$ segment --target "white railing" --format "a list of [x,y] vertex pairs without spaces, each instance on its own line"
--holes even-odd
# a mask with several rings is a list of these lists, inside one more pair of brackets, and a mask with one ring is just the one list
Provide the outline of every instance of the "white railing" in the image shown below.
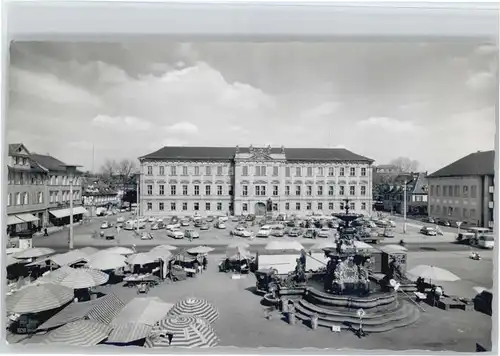
[[491,201],[488,203],[489,208],[492,209],[494,208],[494,203],[495,202]]
[[494,186],[489,186],[489,193],[494,193]]

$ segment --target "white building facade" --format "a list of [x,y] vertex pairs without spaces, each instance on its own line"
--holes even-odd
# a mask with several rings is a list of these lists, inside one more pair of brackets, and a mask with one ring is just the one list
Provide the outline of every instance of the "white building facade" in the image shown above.
[[367,215],[371,214],[372,202],[372,160],[343,149],[287,148],[255,148],[251,146],[247,148],[231,147],[167,147],[138,159],[141,163],[140,192],[140,213],[145,216],[202,215],[243,215],[252,214],[260,216],[270,212],[274,214],[282,213],[303,216],[319,213],[343,212],[346,198],[352,211]]

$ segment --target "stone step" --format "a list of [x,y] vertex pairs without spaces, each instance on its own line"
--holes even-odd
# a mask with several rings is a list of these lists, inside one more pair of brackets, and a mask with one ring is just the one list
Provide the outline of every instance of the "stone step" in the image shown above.
[[390,293],[382,294],[366,297],[358,297],[338,296],[318,291],[310,288],[307,292],[304,299],[314,304],[328,306],[349,307],[353,309],[363,308],[367,311],[371,309],[378,309],[382,306],[390,306],[397,298],[397,293]]
[[[375,319],[374,318],[370,319],[363,318],[363,329],[367,332],[383,332],[391,330],[395,328],[407,326],[417,321],[420,315],[419,310],[407,302],[403,301],[399,310],[399,311],[387,315],[383,315]],[[320,326],[331,328],[333,326],[339,326],[343,329],[355,329],[359,328],[359,318],[346,317],[336,316],[338,317],[319,315],[318,324]],[[297,313],[297,318],[304,321],[308,321],[313,313],[302,305],[297,305],[296,309]]]
[[[302,299],[297,303],[306,309],[310,310],[312,314],[313,313],[317,313],[319,315],[329,315],[341,317],[354,318],[358,318],[356,313],[358,309],[353,308],[335,307],[331,307],[327,308],[316,304],[306,300]],[[365,312],[365,319],[379,318],[381,314],[383,315],[395,312],[402,307],[398,300],[395,300],[391,305],[386,308],[377,309],[373,308],[367,310],[363,309]]]

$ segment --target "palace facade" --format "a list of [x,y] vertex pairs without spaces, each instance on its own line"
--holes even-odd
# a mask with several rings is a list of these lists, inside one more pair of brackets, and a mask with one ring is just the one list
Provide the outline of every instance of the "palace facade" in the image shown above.
[[352,211],[365,214],[371,214],[372,198],[372,160],[344,149],[324,148],[255,148],[251,146],[246,148],[238,147],[166,147],[139,158],[141,164],[140,185],[140,214],[147,216],[192,215],[196,213],[202,216],[213,215],[239,215],[254,214],[260,216],[271,210],[275,214],[283,213],[304,216],[320,212],[327,214],[344,211],[345,199],[349,199],[349,204]]

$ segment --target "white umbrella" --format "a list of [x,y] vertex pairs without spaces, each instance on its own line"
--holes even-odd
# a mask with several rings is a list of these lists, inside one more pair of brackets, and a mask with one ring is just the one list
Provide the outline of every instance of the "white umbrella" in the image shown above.
[[394,252],[403,251],[408,251],[408,249],[403,246],[400,245],[390,244],[382,247],[381,250],[394,251]]
[[135,253],[132,249],[120,246],[116,246],[107,249],[103,251],[106,251],[112,253],[123,255],[128,256],[126,255],[131,255]]
[[150,251],[146,254],[148,254],[156,258],[157,259],[169,260],[172,256],[172,253],[168,250],[158,250],[154,251]]
[[322,250],[328,248],[336,248],[336,242],[332,240],[324,240],[322,241],[317,243],[313,245],[310,249],[311,250]]
[[33,284],[19,290],[6,298],[6,309],[10,312],[23,314],[28,313],[36,313],[60,307],[70,301],[74,299],[74,291],[71,289],[63,286],[50,283],[44,283],[40,284]]
[[461,279],[451,272],[447,270],[437,267],[426,265],[418,265],[407,272],[408,275],[415,277],[420,277],[425,279],[429,279],[432,281],[444,281],[451,282],[456,281]]
[[240,248],[248,249],[250,246],[251,245],[247,243],[242,241],[237,241],[239,242],[234,242],[228,245],[227,248],[229,249],[233,248],[237,248],[242,247]]
[[354,246],[358,249],[367,250],[374,249],[374,247],[364,242],[355,240],[353,242]]
[[131,255],[126,259],[127,263],[131,265],[143,265],[151,263],[158,261],[159,257],[154,255],[155,254],[143,253],[139,253]]
[[91,247],[84,247],[79,249],[80,251],[90,256],[98,252],[99,250],[97,248]]
[[215,249],[207,246],[198,246],[187,250],[188,253],[195,254],[205,254],[213,251]]
[[6,267],[16,264],[20,262],[19,260],[10,255],[7,255],[6,258]]
[[158,245],[160,246],[153,247],[150,251],[150,252],[157,251],[164,251],[162,250],[172,251],[177,249],[177,247],[169,245]]
[[20,252],[24,250],[25,249],[21,248],[16,247],[14,248],[7,248],[6,250],[6,254],[9,255],[15,254]]
[[122,267],[126,267],[126,257],[120,254],[110,253],[105,250],[96,253],[90,256],[88,260],[87,267],[95,269],[104,271],[105,270],[113,270]]
[[18,259],[25,259],[34,258],[51,255],[52,254],[56,251],[50,248],[29,248],[15,254],[12,256]]
[[78,268],[76,269],[68,267],[55,278],[54,283],[59,284],[65,286],[69,288],[78,289],[89,288],[94,287],[105,284],[109,279],[109,275],[99,270],[87,268]]

